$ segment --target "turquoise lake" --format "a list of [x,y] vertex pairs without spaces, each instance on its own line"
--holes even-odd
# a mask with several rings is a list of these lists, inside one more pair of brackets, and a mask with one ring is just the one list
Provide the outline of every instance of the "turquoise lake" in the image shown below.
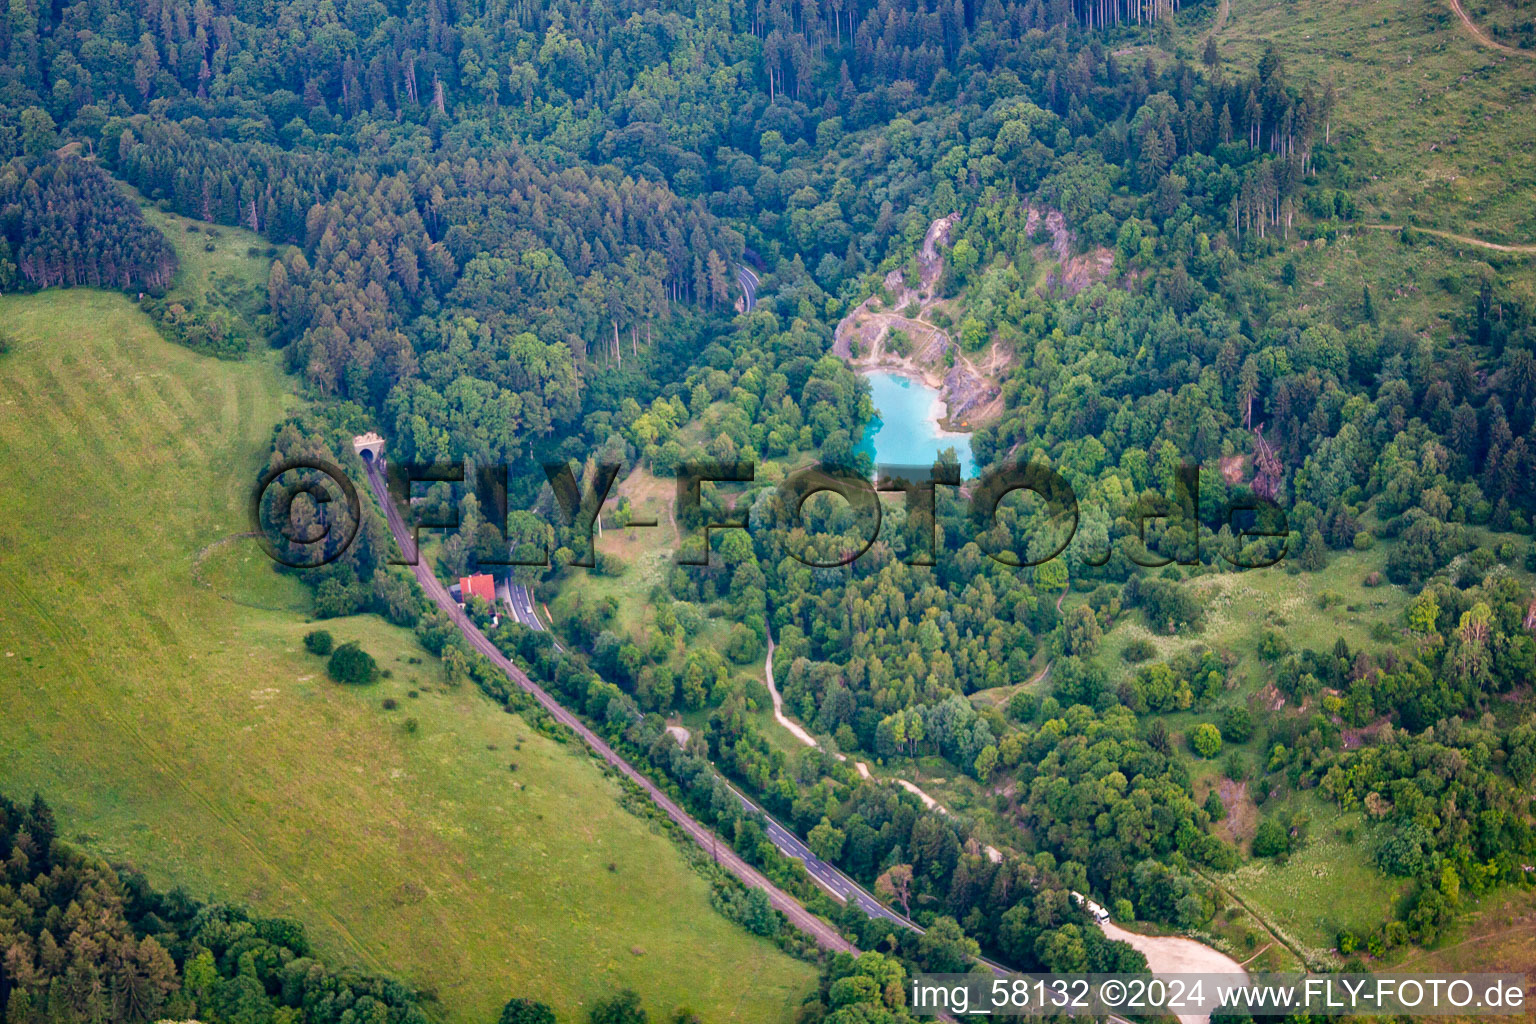
[[970,479],[975,475],[969,433],[942,430],[939,423],[945,412],[945,405],[938,392],[919,381],[895,373],[873,371],[865,374],[871,384],[876,417],[866,428],[857,450],[871,455],[876,463],[893,466],[927,466],[932,464],[943,449],[954,448],[959,458],[963,479]]

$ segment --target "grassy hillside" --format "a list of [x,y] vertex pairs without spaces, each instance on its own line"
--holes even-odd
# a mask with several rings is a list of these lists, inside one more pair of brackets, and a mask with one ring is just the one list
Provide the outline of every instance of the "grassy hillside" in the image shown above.
[[360,639],[391,676],[373,688],[343,690],[303,648],[302,594],[272,571],[248,541],[219,542],[244,529],[243,503],[273,423],[293,400],[272,356],[236,364],[204,358],[162,340],[144,317],[119,295],[79,291],[0,299],[0,317],[17,343],[0,361],[0,448],[8,464],[0,504],[0,781],[14,794],[42,791],[57,807],[65,835],[146,869],[153,880],[305,920],[327,953],[435,990],[448,1021],[488,1021],[511,994],[543,998],[567,1020],[616,987],[632,985],[655,1014],[687,1004],[709,1021],[784,1021],[813,982],[812,970],[730,924],[710,908],[706,884],[670,841],[618,805],[619,790],[588,759],[541,737],[466,689],[446,689],[440,669],[407,632],[368,618],[329,623],[339,640]]
[[179,263],[177,276],[166,298],[192,308],[219,307],[233,314],[241,330],[254,341],[262,336],[257,321],[267,301],[267,281],[273,257],[280,251],[260,236],[245,230],[195,221],[162,210],[144,200],[133,189],[125,189],[139,199],[145,219],[163,233],[177,248]]
[[1536,153],[1523,143],[1536,123],[1536,63],[1482,47],[1465,32],[1447,0],[1412,0],[1407,4],[1373,0],[1345,4],[1295,3],[1290,0],[1234,0],[1229,18],[1217,37],[1222,56],[1235,66],[1251,67],[1266,45],[1273,43],[1285,58],[1288,75],[1298,83],[1334,81],[1339,89],[1339,110],[1331,129],[1347,167],[1356,179],[1352,190],[1368,221],[1411,222],[1499,242],[1536,242],[1536,213],[1524,184],[1536,177]]

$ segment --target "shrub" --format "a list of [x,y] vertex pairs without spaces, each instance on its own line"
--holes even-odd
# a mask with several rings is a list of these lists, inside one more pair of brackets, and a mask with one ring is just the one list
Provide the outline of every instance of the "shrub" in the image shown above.
[[646,1024],[648,1015],[641,1005],[638,994],[631,990],[625,989],[610,998],[598,1001],[589,1012],[589,1024]]
[[1247,707],[1239,705],[1227,709],[1224,714],[1220,728],[1222,738],[1228,742],[1238,744],[1246,743],[1253,735],[1253,722],[1251,713]]
[[1283,633],[1276,629],[1268,628],[1262,632],[1258,645],[1258,653],[1261,658],[1267,661],[1276,661],[1290,650],[1289,642]]
[[228,311],[221,309],[196,309],[190,300],[180,301],[146,296],[140,302],[140,307],[155,323],[161,334],[170,341],[218,358],[239,359],[249,351],[250,342],[237,321]]
[[1020,689],[1010,696],[1007,706],[1009,716],[1016,721],[1024,722],[1033,720],[1039,709],[1040,701],[1038,695],[1032,692]]
[[1122,658],[1125,662],[1134,664],[1145,661],[1154,656],[1156,650],[1150,641],[1144,638],[1139,638],[1128,643],[1122,651]]
[[377,672],[377,666],[373,657],[361,649],[358,643],[353,640],[334,649],[327,666],[327,671],[333,680],[350,685],[362,685],[372,682]]
[[1374,853],[1379,867],[1387,874],[1400,877],[1411,877],[1417,874],[1427,863],[1434,844],[1433,838],[1423,826],[1416,822],[1408,822],[1397,827],[1394,832],[1380,843]]
[[1190,735],[1190,743],[1193,750],[1202,757],[1208,759],[1216,756],[1221,752],[1222,742],[1220,730],[1214,725],[1209,723],[1202,723],[1194,727]]
[[1252,846],[1253,855],[1259,857],[1274,856],[1286,853],[1289,847],[1289,837],[1284,827],[1274,820],[1265,820],[1260,823],[1256,831]]
[[555,1024],[556,1019],[552,1010],[544,1004],[528,999],[517,998],[509,1001],[502,1010],[499,1024]]
[[327,630],[316,630],[308,633],[304,638],[305,647],[310,653],[320,656],[325,656],[331,654],[334,646],[333,636]]

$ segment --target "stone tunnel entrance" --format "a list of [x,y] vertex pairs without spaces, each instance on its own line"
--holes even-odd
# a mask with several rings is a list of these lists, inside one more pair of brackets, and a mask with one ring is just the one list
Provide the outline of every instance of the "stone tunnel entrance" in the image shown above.
[[368,432],[353,438],[354,449],[368,466],[382,461],[385,443],[383,438],[375,432]]

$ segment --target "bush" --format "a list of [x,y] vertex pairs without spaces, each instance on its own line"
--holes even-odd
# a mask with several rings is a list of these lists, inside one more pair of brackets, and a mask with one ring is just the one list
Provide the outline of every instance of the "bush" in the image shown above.
[[1379,867],[1387,874],[1399,877],[1412,877],[1425,867],[1433,850],[1434,842],[1433,838],[1424,827],[1415,821],[1400,825],[1380,843],[1374,854]]
[[372,682],[377,671],[377,666],[373,657],[361,649],[358,643],[354,641],[338,646],[331,655],[327,668],[328,673],[334,681],[352,685],[363,685]]
[[1123,650],[1121,657],[1125,662],[1133,664],[1148,660],[1155,655],[1156,650],[1150,641],[1144,638],[1140,638],[1127,644]]
[[1274,820],[1265,820],[1258,825],[1252,845],[1252,854],[1257,857],[1276,856],[1287,852],[1289,847],[1289,837],[1284,827]]
[[1216,756],[1220,753],[1222,746],[1221,732],[1215,725],[1208,723],[1202,723],[1194,727],[1190,735],[1190,743],[1193,750],[1202,757],[1208,759]]
[[330,655],[334,646],[333,636],[327,630],[316,630],[308,633],[304,639],[305,648],[311,653],[320,656]]
[[509,1001],[501,1013],[499,1024],[555,1024],[556,1019],[552,1010],[544,1004],[528,999],[517,998]]
[[155,323],[161,334],[168,340],[202,353],[228,359],[241,359],[250,350],[250,342],[233,316],[224,309],[196,309],[189,300],[175,301],[147,296],[139,302],[140,307]]
[[1220,728],[1222,737],[1225,741],[1236,744],[1246,743],[1252,736],[1254,727],[1251,713],[1246,706],[1234,706],[1225,711]]
[[1261,658],[1267,661],[1276,661],[1290,650],[1289,642],[1283,633],[1276,629],[1268,628],[1262,632],[1258,645],[1258,653]]
[[610,998],[598,1001],[589,1012],[589,1024],[646,1024],[648,1015],[641,1005],[638,994],[629,989],[625,989]]
[[1040,703],[1039,697],[1034,693],[1022,689],[1015,692],[1009,699],[1007,706],[1008,714],[1013,720],[1022,722],[1032,721],[1038,712]]

